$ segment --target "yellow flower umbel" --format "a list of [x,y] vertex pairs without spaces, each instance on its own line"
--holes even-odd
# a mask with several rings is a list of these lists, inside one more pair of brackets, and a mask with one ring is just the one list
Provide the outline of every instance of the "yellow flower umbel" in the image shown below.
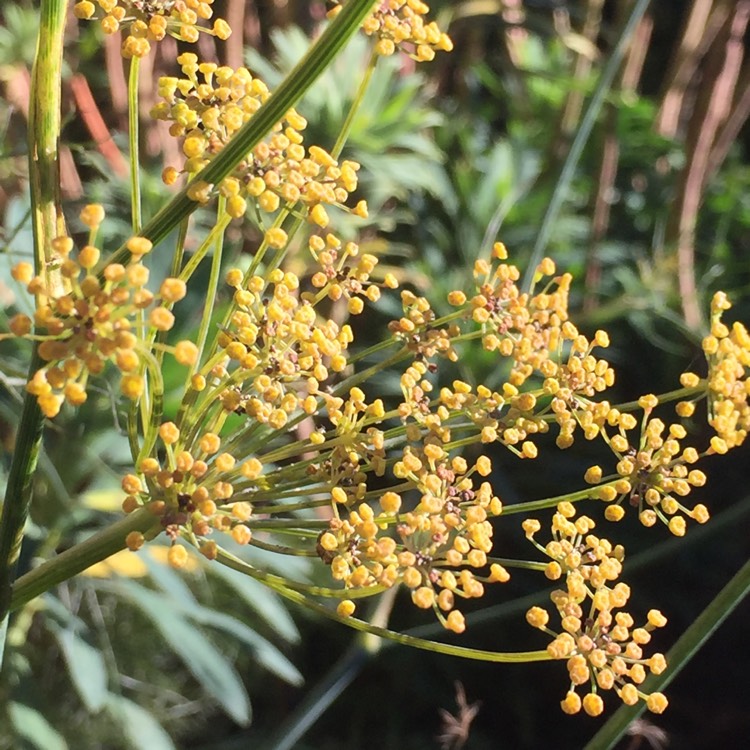
[[[491,469],[489,459],[481,457],[471,469],[462,457],[450,458],[437,443],[429,442],[420,450],[407,448],[393,467],[393,475],[401,481],[402,492],[387,491],[379,497],[379,513],[366,503],[360,503],[344,517],[337,512],[328,530],[319,537],[318,550],[322,559],[331,566],[331,575],[349,588],[374,586],[389,587],[402,582],[411,592],[413,604],[422,609],[432,609],[445,628],[462,633],[466,626],[463,615],[456,607],[457,600],[482,597],[485,583],[507,581],[510,577],[503,567],[490,561],[488,554],[492,549],[492,527],[488,518],[502,513],[502,504],[493,494],[488,481],[475,486],[472,475],[487,476]],[[365,497],[364,474],[354,475],[344,486],[342,481],[332,491],[332,499],[345,507]],[[403,495],[413,490],[420,500],[411,510],[405,511]],[[395,537],[388,531],[395,528]]]
[[[243,217],[249,199],[264,213],[274,213],[282,205],[291,208],[300,203],[310,221],[321,228],[330,224],[325,205],[343,206],[357,186],[358,163],[350,161],[339,162],[319,146],[304,147],[302,132],[307,126],[306,120],[293,109],[274,127],[274,132],[257,146],[216,189],[200,181],[191,183],[188,193],[192,200],[206,202],[218,192],[227,199],[227,210],[232,217]],[[185,53],[178,57],[185,78],[164,77],[159,80],[158,93],[164,100],[152,109],[151,116],[171,123],[170,132],[174,137],[184,137],[183,150],[186,160],[182,171],[191,175],[201,170],[228,142],[270,96],[268,88],[245,68],[235,70],[210,63],[199,63],[195,54]],[[178,171],[169,167],[164,174],[164,181],[172,184],[178,177]],[[362,201],[351,211],[360,216],[367,216],[366,204]]]
[[[539,264],[535,278],[535,285],[550,277],[540,292],[524,293],[519,288],[520,271],[516,266],[506,263],[507,251],[500,242],[493,247],[493,263],[480,258],[475,264],[476,294],[469,300],[467,314],[481,326],[483,347],[510,360],[511,368],[507,381],[500,392],[490,393],[486,388],[478,389],[477,397],[459,398],[467,416],[483,429],[483,442],[501,441],[523,457],[535,457],[535,448],[527,439],[536,432],[548,432],[550,423],[556,422],[560,429],[555,442],[560,449],[572,445],[575,431],[579,426],[587,440],[595,439],[606,420],[610,407],[609,402],[593,400],[614,383],[614,370],[605,359],[599,359],[593,354],[594,348],[607,348],[610,340],[604,331],[597,331],[591,341],[568,320],[568,294],[572,278],[570,274],[554,275],[556,271],[553,261],[547,257]],[[456,291],[449,296],[449,301],[457,307],[465,307],[468,301],[463,293]],[[541,387],[528,386],[541,382]],[[511,446],[524,446],[521,451]]]
[[[533,541],[541,522],[527,519],[522,526],[547,563],[493,558],[494,519],[504,514],[503,504],[490,485],[493,464],[485,454],[468,461],[460,452],[498,441],[524,462],[538,458],[536,435],[558,428],[558,448],[568,447],[576,430],[587,440],[603,440],[616,456],[615,472],[605,477],[600,466],[591,466],[584,477],[589,486],[566,497],[577,502],[606,501],[605,518],[619,521],[627,504],[636,505],[645,526],[662,519],[676,536],[684,533],[686,515],[702,524],[709,517],[704,505],[686,509],[679,500],[706,480],[693,465],[703,455],[720,451],[717,436],[704,453],[683,445],[688,432],[680,423],[668,425],[653,415],[660,398],[650,394],[620,409],[599,397],[614,382],[613,368],[594,351],[610,344],[605,331],[583,336],[568,318],[569,274],[557,275],[551,259],[541,261],[530,293],[520,291],[520,271],[506,261],[505,247],[496,244],[492,261],[475,263],[476,294],[451,291],[448,301],[456,308],[440,318],[425,297],[402,290],[403,316],[387,324],[391,338],[360,354],[380,360],[358,371],[353,327],[320,315],[329,302],[346,300],[349,313],[357,314],[396,281],[373,282],[377,259],[331,233],[318,232],[307,241],[318,267],[304,290],[298,276],[277,266],[264,273],[230,268],[225,277],[234,295],[214,340],[193,372],[174,421],[159,428],[161,441],[123,482],[126,512],[145,506],[160,517],[166,534],[276,587],[314,598],[334,598],[339,619],[355,617],[354,601],[402,584],[416,607],[431,611],[445,628],[457,634],[467,629],[461,601],[483,597],[488,584],[508,581],[512,566],[541,569],[560,586],[551,597],[561,625],[550,629],[550,611],[533,606],[526,619],[550,636],[549,657],[566,661],[571,687],[561,705],[566,713],[602,714],[602,691],[613,690],[626,705],[643,699],[651,711],[662,712],[668,703],[662,693],[647,694],[640,688],[648,672],[659,674],[667,667],[663,655],[644,656],[643,648],[666,619],[653,609],[641,628],[626,610],[631,589],[620,580],[624,549],[596,535],[589,516],[578,517],[571,502],[559,503],[552,522],[552,540],[544,545]],[[284,555],[316,556],[331,577],[331,586],[311,585],[256,568],[223,547],[220,531],[230,533],[234,541]],[[437,389],[440,366],[458,360],[458,348],[475,339],[508,362],[508,378],[495,389],[457,379]],[[367,377],[401,362],[399,401],[367,397]],[[168,560],[177,567],[187,564],[186,545],[173,543]],[[279,225],[266,232],[266,244],[283,249],[287,240]],[[701,393],[695,383],[671,395],[679,399]],[[196,113],[185,100],[180,107],[187,120]],[[548,507],[559,499],[528,503],[532,508]],[[203,137],[196,120],[191,138]],[[143,541],[138,536],[128,542],[135,550]],[[631,412],[638,408],[644,413],[640,422]]]
[[[565,581],[565,588],[553,592],[550,596],[562,623],[560,633],[548,628],[549,613],[542,607],[533,607],[526,613],[529,624],[553,637],[546,650],[555,659],[565,659],[570,679],[570,688],[561,706],[564,713],[575,714],[582,710],[594,717],[603,712],[605,706],[599,691],[614,690],[625,704],[632,705],[642,698],[651,712],[660,713],[667,707],[667,698],[660,693],[644,694],[638,687],[645,679],[648,671],[659,675],[666,667],[664,655],[657,653],[645,659],[642,647],[651,640],[651,631],[666,624],[666,618],[656,610],[649,611],[646,625],[636,628],[630,614],[622,610],[630,596],[630,588],[622,582],[615,583],[622,569],[623,550],[592,534],[595,523],[584,515],[573,521],[575,510],[570,503],[560,503],[552,521],[552,540],[544,547],[533,539],[540,526],[538,521],[528,520],[523,523],[527,536],[551,561],[544,572],[549,579]],[[576,690],[579,686],[587,691],[582,698]]]
[[329,379],[329,373],[341,373],[347,365],[346,351],[353,338],[351,326],[317,318],[315,302],[297,295],[299,280],[294,274],[276,269],[268,277],[254,276],[246,280],[237,268],[227,273],[227,279],[234,288],[234,311],[218,340],[222,358],[211,371],[216,379],[214,386],[225,409],[230,412],[241,412],[264,424],[280,430],[293,413],[313,414],[319,408],[319,399],[333,398],[321,392],[322,385]]
[[83,0],[74,5],[74,14],[81,19],[87,20],[95,17],[97,4],[104,14],[101,18],[101,26],[105,33],[112,34],[122,29],[125,35],[122,46],[123,57],[144,57],[149,53],[152,42],[158,42],[168,34],[184,42],[197,42],[200,33],[207,33],[223,40],[230,36],[231,30],[224,19],[216,19],[211,27],[201,25],[201,21],[209,20],[213,15],[212,0],[94,0]]
[[661,419],[651,417],[651,412],[658,402],[654,395],[642,396],[639,402],[644,411],[639,437],[635,440],[627,433],[638,428],[638,422],[633,415],[611,409],[608,416],[608,425],[617,426],[617,434],[610,436],[606,427],[601,431],[617,460],[615,477],[603,478],[600,466],[591,466],[584,475],[588,482],[599,485],[591,495],[611,504],[604,511],[608,520],[618,521],[625,515],[624,502],[638,509],[639,518],[642,524],[649,527],[660,521],[667,525],[670,531],[677,536],[684,536],[686,529],[685,517],[691,517],[699,523],[705,523],[709,517],[707,508],[700,503],[690,510],[677,499],[687,496],[693,488],[703,486],[707,478],[701,470],[689,468],[703,456],[693,447],[682,448],[680,442],[688,435],[682,424],[673,424],[667,427]]
[[[127,494],[122,508],[129,513],[144,505],[155,515],[160,517],[163,530],[174,543],[181,536],[196,546],[204,556],[214,560],[218,549],[217,544],[211,537],[214,531],[229,533],[237,544],[244,545],[251,541],[252,535],[248,522],[253,518],[253,506],[241,497],[238,492],[249,493],[258,483],[255,461],[240,462],[229,452],[221,452],[221,439],[217,434],[208,432],[192,437],[183,435],[174,423],[168,422],[161,425],[159,433],[166,455],[163,463],[152,457],[142,459],[137,472],[123,477],[122,488]],[[183,567],[184,554],[176,551],[169,561],[176,567]]]
[[[731,328],[722,322],[722,314],[732,306],[724,293],[718,291],[713,298],[711,308],[711,333],[703,339],[702,347],[708,361],[708,377],[706,383],[708,398],[708,421],[716,432],[719,440],[714,442],[714,452],[722,453],[743,443],[750,428],[750,405],[747,400],[750,395],[750,380],[746,377],[750,363],[750,335],[743,323],[735,322]],[[683,377],[683,385],[696,385],[699,381],[698,376],[687,372]]]
[[568,294],[572,278],[569,273],[554,277],[556,268],[552,260],[545,258],[538,268],[536,281],[552,276],[541,292],[531,295],[521,291],[518,285],[520,271],[516,266],[506,263],[507,251],[502,243],[496,243],[493,249],[493,263],[483,259],[477,260],[473,270],[478,292],[470,301],[472,319],[482,327],[484,348],[488,351],[496,351],[504,357],[511,357],[514,363],[509,379],[510,384],[519,389],[535,371],[545,377],[553,377],[545,372],[544,365],[559,349],[564,339],[573,340],[578,333],[570,327],[563,332],[563,327],[568,319]]
[[[50,287],[42,276],[34,276],[30,264],[18,264],[14,270],[16,279],[25,283],[28,291],[40,300],[33,321],[35,332],[31,334],[32,320],[20,313],[11,320],[10,329],[12,334],[41,341],[37,351],[46,364],[36,372],[27,385],[27,390],[36,396],[42,412],[49,418],[56,416],[65,401],[76,407],[86,401],[88,377],[100,374],[109,361],[122,372],[121,393],[131,399],[137,399],[144,389],[143,370],[146,351],[142,343],[149,331],[169,331],[175,321],[169,307],[184,297],[186,290],[183,280],[168,278],[163,282],[157,296],[146,288],[150,273],[140,260],[151,250],[151,243],[143,237],[133,237],[126,243],[132,257],[127,265],[109,263],[97,275],[95,271],[101,252],[94,244],[87,244],[75,253],[72,238],[60,237],[53,242],[60,274],[69,290],[66,294]],[[91,230],[90,242],[105,215],[100,206],[86,206],[81,213],[81,219]],[[189,365],[196,353],[190,342],[183,342],[174,350],[178,360]]]
[[[428,61],[434,59],[436,51],[452,51],[453,44],[449,36],[440,30],[435,22],[425,22],[424,18],[430,11],[429,6],[420,0],[382,0],[371,14],[363,21],[362,27],[366,34],[377,39],[375,49],[378,54],[384,56],[392,55],[398,49],[408,54],[417,61]],[[342,6],[337,2],[335,6],[328,15],[335,15]]]

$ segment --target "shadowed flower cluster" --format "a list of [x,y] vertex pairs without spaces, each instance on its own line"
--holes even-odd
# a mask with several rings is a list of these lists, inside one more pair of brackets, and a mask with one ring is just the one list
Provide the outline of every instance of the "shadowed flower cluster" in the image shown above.
[[[421,0],[380,0],[373,11],[363,22],[362,27],[366,34],[376,39],[375,50],[378,55],[387,56],[394,54],[398,50],[405,52],[418,62],[434,60],[436,51],[450,51],[454,48],[450,37],[442,31],[434,21],[425,22],[425,17],[430,11],[430,7]],[[341,4],[336,0],[336,4],[329,14],[331,18],[341,10]]]
[[[301,204],[311,222],[320,227],[327,227],[330,221],[324,205],[343,206],[357,186],[358,163],[346,160],[340,163],[319,146],[304,147],[302,132],[308,124],[303,117],[291,108],[269,137],[257,145],[216,188],[200,180],[190,183],[188,195],[194,200],[204,203],[217,193],[226,198],[228,214],[236,218],[244,215],[249,199],[263,212],[274,213],[282,204],[291,207]],[[152,109],[152,117],[171,123],[170,131],[173,136],[184,138],[182,147],[186,160],[182,171],[193,176],[224,148],[234,134],[249,120],[271,94],[266,86],[245,68],[233,69],[211,63],[199,63],[196,54],[184,53],[177,58],[185,78],[163,77],[159,79],[158,92],[163,101]],[[164,172],[164,180],[171,185],[180,174],[173,167]],[[352,211],[359,216],[367,216],[366,202],[360,201]]]
[[[126,244],[132,256],[127,264],[112,263],[95,272],[101,252],[93,243],[97,229],[104,217],[104,210],[98,205],[89,205],[81,212],[81,221],[91,229],[90,243],[75,251],[73,239],[59,236],[53,243],[57,261],[44,277],[35,275],[29,263],[19,263],[13,270],[14,278],[26,285],[27,291],[40,299],[33,320],[20,313],[10,321],[11,334],[39,341],[38,354],[46,364],[37,370],[26,389],[35,396],[46,417],[56,417],[64,401],[77,407],[86,401],[89,376],[102,374],[107,362],[112,362],[122,374],[120,388],[123,395],[134,400],[142,394],[144,385],[143,370],[158,368],[145,342],[157,333],[169,331],[175,322],[171,306],[184,297],[186,292],[185,282],[176,278],[166,278],[161,284],[158,295],[148,290],[149,271],[141,261],[151,249],[151,243],[143,237],[133,237]],[[181,341],[171,350],[181,364],[193,364],[199,352],[191,341]]]
[[126,34],[122,44],[122,53],[125,58],[141,58],[149,54],[152,42],[161,41],[167,34],[187,43],[197,42],[200,33],[207,33],[225,41],[230,35],[231,29],[224,19],[215,19],[211,27],[200,24],[213,16],[212,0],[94,0],[82,0],[74,5],[74,13],[78,18],[86,20],[94,18],[98,7],[104,14],[100,20],[102,28],[107,35],[122,31]]
[[[563,580],[566,588],[553,591],[551,600],[560,618],[560,633],[548,627],[549,613],[542,607],[533,607],[526,613],[529,624],[554,637],[546,649],[553,659],[565,659],[570,679],[570,689],[561,704],[563,711],[570,714],[578,713],[582,708],[588,715],[597,716],[604,711],[604,702],[599,691],[614,690],[624,704],[631,705],[643,698],[651,712],[660,713],[668,706],[665,696],[657,692],[646,695],[637,687],[645,680],[648,671],[659,675],[666,667],[664,655],[657,653],[645,659],[642,647],[650,642],[652,629],[666,625],[666,618],[656,610],[650,610],[645,626],[634,628],[634,618],[623,609],[630,596],[630,587],[617,580],[621,572],[624,550],[591,533],[595,525],[589,517],[581,516],[574,520],[575,508],[565,501],[559,505],[552,522],[552,540],[543,546],[533,539],[542,525],[534,518],[523,523],[528,539],[550,560],[544,572],[550,580]],[[576,690],[577,686],[589,690],[582,698]]]

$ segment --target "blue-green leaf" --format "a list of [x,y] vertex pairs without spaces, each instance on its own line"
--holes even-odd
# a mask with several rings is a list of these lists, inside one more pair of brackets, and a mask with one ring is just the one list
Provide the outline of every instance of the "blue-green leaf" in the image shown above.
[[97,712],[105,705],[107,698],[107,677],[105,661],[100,651],[89,644],[72,629],[64,629],[56,627],[50,627],[51,631],[56,637],[67,665],[70,677],[83,703],[90,712]]
[[203,687],[221,706],[226,713],[239,724],[249,724],[251,715],[249,699],[243,684],[235,669],[225,656],[188,618],[179,607],[170,605],[163,595],[149,590],[131,581],[119,580],[114,584],[101,581],[97,585],[127,598],[151,620],[165,640]]
[[224,580],[260,618],[264,620],[284,640],[295,643],[299,641],[300,635],[295,623],[285,606],[276,594],[265,586],[246,575],[221,565],[212,565],[209,573]]
[[[202,625],[221,629],[252,648],[259,663],[277,676],[291,684],[298,685],[303,682],[302,676],[286,656],[279,651],[274,645],[241,620],[235,617],[201,605],[195,598],[181,576],[172,569],[152,559],[146,557],[152,579],[173,601],[173,606],[195,621]],[[281,603],[273,598],[273,594],[260,584],[247,577],[216,564],[207,566],[208,571],[227,578],[226,573],[235,573],[241,581],[255,584],[256,588],[246,592],[247,598],[254,597],[253,606],[257,611],[261,612],[261,605],[265,603],[265,615],[270,625],[279,633],[279,622],[286,628],[291,640],[298,640],[298,633],[290,616]],[[234,577],[233,584],[241,585],[238,579]]]
[[203,625],[218,628],[253,648],[257,662],[282,679],[294,685],[300,685],[304,681],[302,675],[290,661],[271,643],[251,628],[237,619],[221,612],[204,607],[198,606],[185,613],[197,622]]
[[150,576],[154,583],[172,598],[178,601],[182,607],[190,607],[197,605],[197,601],[183,577],[174,569],[164,562],[147,553],[151,547],[147,547],[143,558],[149,571]]
[[175,746],[167,733],[158,722],[154,716],[139,705],[121,696],[108,694],[107,707],[111,715],[120,722],[130,746],[135,750],[175,750]]
[[16,735],[24,739],[29,743],[40,750],[67,750],[68,746],[65,740],[49,723],[41,713],[27,705],[11,701],[8,705],[8,714],[15,731]]
[[[152,560],[149,564],[153,579],[171,600],[169,606],[176,612],[181,612],[187,617],[203,626],[221,629],[232,636],[233,640],[242,642],[253,649],[257,662],[282,679],[297,686],[303,682],[302,676],[290,661],[270,642],[251,627],[235,617],[202,605],[195,599],[185,583],[175,571]],[[221,569],[220,565],[213,565],[212,568]]]

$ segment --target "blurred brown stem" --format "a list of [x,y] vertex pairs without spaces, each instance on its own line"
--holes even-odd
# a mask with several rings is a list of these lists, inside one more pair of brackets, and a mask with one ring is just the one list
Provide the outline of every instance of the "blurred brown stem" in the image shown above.
[[[615,105],[608,105],[603,126],[603,139],[599,172],[598,187],[593,204],[592,227],[586,268],[584,310],[590,312],[597,307],[597,295],[601,274],[601,264],[598,257],[598,250],[609,226],[612,194],[615,189],[620,150],[616,132],[617,126],[617,109]],[[642,18],[635,31],[624,62],[621,83],[622,96],[634,96],[641,76],[653,28],[653,19],[647,15]],[[629,9],[630,0],[623,0],[619,8],[620,14],[623,18]]]
[[706,180],[711,180],[723,163],[727,156],[732,145],[736,140],[742,128],[750,115],[750,64],[745,61],[736,86],[735,100],[730,113],[718,134],[710,155],[707,171]]
[[[551,143],[550,154],[553,162],[561,161],[565,157],[570,139],[579,124],[586,94],[585,83],[591,72],[593,63],[591,50],[596,50],[596,43],[601,23],[603,0],[587,0],[584,23],[579,35],[589,43],[589,52],[581,51],[577,53],[572,74],[573,81],[565,101],[556,134]],[[570,35],[568,12],[562,9],[556,9],[556,29],[562,38]]]
[[750,18],[750,0],[740,0],[726,16],[725,21],[708,53],[688,127],[686,142],[686,166],[681,175],[667,230],[667,243],[676,246],[678,282],[685,322],[692,329],[700,328],[702,318],[695,278],[695,239],[698,212],[709,174],[710,158],[720,127],[729,117],[744,55],[743,37]]
[[128,163],[114,142],[111,134],[94,99],[87,81],[83,75],[77,74],[70,79],[70,88],[81,116],[95,144],[116,176],[125,177],[128,173]]
[[[576,84],[569,93],[566,101],[562,119],[561,129],[563,137],[567,138],[574,129],[580,120],[585,96],[584,83],[591,73],[593,62],[591,55],[579,53],[576,58],[573,74],[573,78]],[[591,48],[596,49],[596,41],[600,30],[602,9],[605,0],[587,0],[586,13],[581,35],[591,43]]]
[[690,84],[694,79],[700,61],[710,47],[729,13],[729,8],[726,2],[720,2],[718,7],[714,8],[714,0],[694,0],[681,34],[679,46],[673,58],[665,79],[666,83],[656,127],[658,132],[668,138],[674,138],[678,130],[686,92]]

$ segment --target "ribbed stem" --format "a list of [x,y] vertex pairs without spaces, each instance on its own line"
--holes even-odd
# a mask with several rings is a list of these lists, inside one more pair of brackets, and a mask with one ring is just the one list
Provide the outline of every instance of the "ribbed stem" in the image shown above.
[[35,597],[41,595],[56,585],[73,577],[92,565],[103,560],[126,547],[125,539],[130,532],[139,531],[148,537],[161,529],[160,519],[144,508],[129,515],[47,561],[18,579],[14,585],[10,607],[11,611],[17,609]]
[[[64,233],[64,222],[60,205],[58,143],[61,126],[61,80],[63,37],[67,5],[66,0],[42,0],[40,24],[36,55],[32,73],[29,119],[29,174],[36,273],[44,278],[52,291],[62,286],[62,278],[50,276],[51,241]],[[1,667],[13,579],[16,573],[25,524],[31,499],[31,481],[35,469],[42,436],[43,418],[35,397],[26,393],[0,520],[0,663]],[[35,345],[30,364],[30,377],[38,369],[41,363]]]

